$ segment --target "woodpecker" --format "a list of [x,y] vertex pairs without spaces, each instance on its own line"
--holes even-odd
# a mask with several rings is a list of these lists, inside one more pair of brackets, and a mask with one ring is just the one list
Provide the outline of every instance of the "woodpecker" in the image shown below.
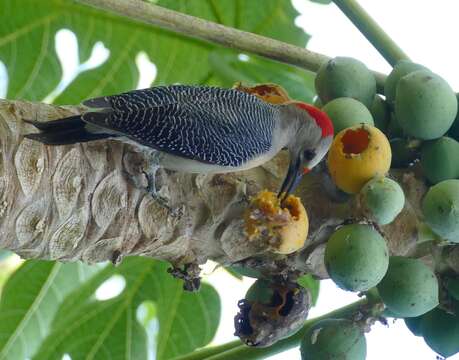
[[271,159],[282,149],[287,148],[290,153],[290,163],[287,174],[279,192],[280,197],[286,196],[294,190],[302,176],[320,162],[330,147],[333,136],[333,125],[326,114],[311,105],[294,101],[284,104],[270,104],[252,95],[238,90],[204,86],[171,85],[131,91],[117,95],[94,98],[83,102],[86,109],[82,114],[48,122],[25,120],[41,131],[25,137],[50,145],[64,145],[110,138],[133,144],[146,151],[156,151],[159,166],[169,169],[195,173],[222,173],[249,169],[260,165]]

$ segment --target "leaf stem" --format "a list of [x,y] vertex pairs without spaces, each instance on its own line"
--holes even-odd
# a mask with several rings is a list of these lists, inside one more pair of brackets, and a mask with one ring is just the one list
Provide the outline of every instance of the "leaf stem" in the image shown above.
[[360,6],[356,0],[332,0],[367,39],[372,44],[391,66],[393,66],[400,60],[409,58],[403,51],[388,35],[364,9]]
[[[188,36],[242,51],[259,55],[271,59],[299,67],[311,71],[316,72],[323,63],[329,60],[327,56],[296,46],[270,38],[232,28],[165,8],[140,0],[76,0],[79,2],[135,20]],[[385,80],[385,74],[374,72],[378,84],[378,88],[382,88]]]
[[175,360],[202,360],[211,358],[222,353],[224,353],[233,349],[242,346],[241,341],[235,340],[221,345],[215,346],[206,347],[178,357],[172,359]]
[[306,321],[302,329],[293,335],[276,343],[269,347],[263,348],[249,347],[243,344],[238,340],[221,345],[203,349],[173,359],[175,360],[239,360],[243,359],[246,360],[263,359],[269,356],[274,355],[298,346],[301,340],[309,327],[321,320],[331,318],[340,318],[347,317],[357,311],[363,306],[368,305],[371,301],[365,298],[335,310],[319,317],[312,319]]

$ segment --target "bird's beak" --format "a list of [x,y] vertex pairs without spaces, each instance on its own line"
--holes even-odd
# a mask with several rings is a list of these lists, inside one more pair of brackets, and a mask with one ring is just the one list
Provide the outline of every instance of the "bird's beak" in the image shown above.
[[297,159],[297,160],[291,161],[286,176],[278,194],[278,198],[282,201],[286,199],[288,195],[294,191],[299,184],[303,175],[310,171],[308,168],[301,168],[301,159]]

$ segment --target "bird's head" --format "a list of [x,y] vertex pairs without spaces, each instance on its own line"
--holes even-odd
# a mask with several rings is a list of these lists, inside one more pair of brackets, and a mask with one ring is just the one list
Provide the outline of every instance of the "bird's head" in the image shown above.
[[290,154],[290,164],[287,175],[283,183],[279,192],[280,197],[286,196],[295,190],[300,181],[302,176],[314,168],[324,157],[330,148],[333,138],[334,130],[332,122],[326,113],[315,107],[309,104],[294,101],[287,104],[289,114],[295,118],[291,121],[296,121],[297,125],[294,136],[289,142],[288,147]]

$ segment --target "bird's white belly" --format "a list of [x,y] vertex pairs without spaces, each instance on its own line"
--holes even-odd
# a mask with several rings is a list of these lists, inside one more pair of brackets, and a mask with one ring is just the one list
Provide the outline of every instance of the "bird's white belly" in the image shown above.
[[273,158],[278,152],[274,149],[254,159],[250,160],[238,167],[229,167],[213,164],[206,163],[199,161],[178,156],[155,150],[147,146],[142,145],[130,139],[123,137],[115,138],[115,139],[134,146],[136,148],[141,152],[146,154],[156,164],[167,169],[172,170],[193,173],[224,173],[245,170],[259,166]]
[[247,162],[238,167],[227,167],[213,164],[205,163],[195,160],[184,158],[170,154],[164,153],[159,154],[159,165],[165,168],[172,170],[194,173],[222,173],[246,170],[259,166],[274,157],[275,153],[267,153],[262,156]]

